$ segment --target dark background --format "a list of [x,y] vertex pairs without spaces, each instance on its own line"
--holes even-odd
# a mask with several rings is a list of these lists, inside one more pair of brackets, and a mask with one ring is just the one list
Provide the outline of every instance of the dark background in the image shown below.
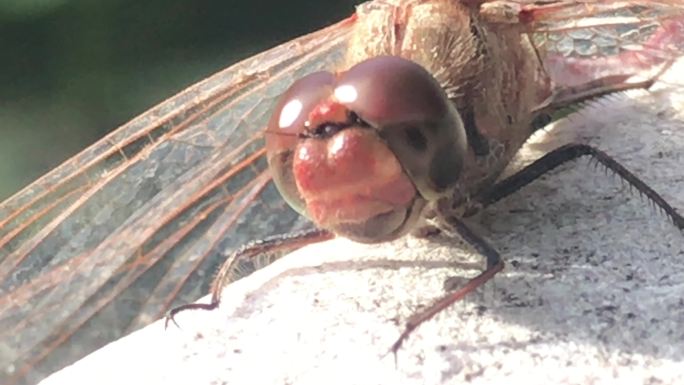
[[0,202],[66,159],[153,105],[234,62],[302,34],[313,31],[351,15],[359,0],[317,1],[294,0],[280,1],[157,0],[1,0],[0,5],[0,189]]

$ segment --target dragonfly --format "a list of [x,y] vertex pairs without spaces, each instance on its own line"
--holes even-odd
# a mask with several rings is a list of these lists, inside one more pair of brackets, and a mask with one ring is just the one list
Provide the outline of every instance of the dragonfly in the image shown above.
[[[424,26],[450,26],[477,40],[498,41],[494,32],[505,34],[510,41],[524,42],[528,49],[507,51],[504,46],[476,46],[473,53],[486,57],[498,49],[514,56],[493,58],[493,65],[507,60],[524,62],[529,82],[510,90],[509,108],[530,119],[516,138],[516,147],[534,131],[578,105],[606,94],[632,88],[648,88],[667,64],[681,55],[684,35],[684,1],[550,0],[545,1],[423,0],[378,0],[361,4],[349,18],[239,62],[185,90],[138,116],[41,178],[0,205],[0,378],[3,383],[32,383],[113,340],[164,316],[170,308],[193,301],[207,292],[230,282],[278,257],[259,253],[276,244],[293,248],[332,237],[337,217],[324,207],[313,211],[302,193],[292,191],[292,175],[271,172],[274,156],[304,134],[287,132],[286,95],[303,83],[314,83],[314,91],[333,87],[327,70],[352,79],[357,75],[381,77],[383,68],[407,68],[409,75],[424,79],[415,85],[428,90],[417,95],[433,97],[450,116],[450,124],[462,127],[462,134],[448,134],[444,141],[462,148],[456,155],[472,154],[490,162],[499,149],[487,145],[502,132],[481,112],[488,107],[465,103],[467,86],[450,82],[445,69],[433,64],[446,59],[459,60],[458,42],[425,35],[434,49],[422,57],[408,55],[400,45],[390,45],[382,55],[369,46],[368,31],[400,41],[409,35],[408,22],[424,16]],[[681,228],[681,216],[658,194],[606,155],[580,145],[572,156],[593,155],[632,184]],[[392,227],[396,219],[384,217],[360,228],[336,227],[336,232],[368,243],[401,235],[413,226]],[[452,215],[451,226],[487,257],[488,269],[459,293],[464,294],[504,268],[497,252]],[[431,186],[424,166],[412,167],[413,187],[399,180],[409,195],[395,198],[404,204],[419,191],[435,202],[459,189],[447,178],[444,189]],[[341,115],[332,105],[308,115],[309,119],[351,119],[357,125],[373,126],[367,114]],[[533,170],[480,200],[489,205],[532,180],[542,172]],[[453,295],[411,320],[395,345],[396,349],[416,326],[454,300]],[[452,9],[463,11],[478,23],[451,24],[437,17]],[[443,141],[411,131],[412,142],[429,146]],[[468,162],[447,152],[442,159],[455,169]],[[243,258],[224,264],[237,251],[260,255],[261,259]],[[478,180],[482,186],[494,185],[497,172]],[[518,116],[503,116],[503,125],[517,123]],[[423,211],[417,209],[403,216],[414,221]],[[300,212],[330,227],[322,230]],[[407,164],[394,165],[390,175],[408,168]],[[382,13],[371,31],[368,18]],[[479,207],[467,205],[465,215]],[[397,150],[410,157],[410,148]],[[452,208],[439,205],[435,209],[448,211]]]

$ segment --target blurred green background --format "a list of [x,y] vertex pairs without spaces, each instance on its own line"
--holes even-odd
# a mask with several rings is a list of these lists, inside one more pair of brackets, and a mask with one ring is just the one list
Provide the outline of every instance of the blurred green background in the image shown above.
[[120,125],[171,95],[238,60],[295,37],[333,23],[352,14],[358,0],[317,1],[291,0],[283,1],[145,0],[0,0],[0,197],[1,201]]

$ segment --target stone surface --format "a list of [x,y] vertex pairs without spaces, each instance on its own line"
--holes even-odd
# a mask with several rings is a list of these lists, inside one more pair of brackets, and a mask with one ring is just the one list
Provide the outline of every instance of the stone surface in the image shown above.
[[[684,236],[661,214],[614,177],[582,160],[564,166],[482,213],[469,223],[501,252],[507,261],[507,269],[478,291],[419,327],[399,352],[396,363],[388,350],[401,331],[402,324],[415,310],[444,294],[444,279],[453,276],[462,279],[475,275],[484,263],[458,239],[445,236],[431,242],[408,237],[389,244],[366,246],[340,239],[301,249],[225,289],[223,303],[217,311],[187,311],[176,317],[180,328],[165,329],[159,321],[94,353],[46,379],[42,384],[340,384],[430,384],[463,382],[482,383],[568,384],[618,383],[623,384],[682,384],[684,375]],[[635,91],[607,98],[557,124],[549,133],[537,135],[521,154],[522,163],[533,159],[567,141],[587,142],[604,150],[656,189],[672,204],[684,211],[684,93],[681,87],[659,84],[651,92]],[[672,71],[668,79],[676,82],[678,71]]]

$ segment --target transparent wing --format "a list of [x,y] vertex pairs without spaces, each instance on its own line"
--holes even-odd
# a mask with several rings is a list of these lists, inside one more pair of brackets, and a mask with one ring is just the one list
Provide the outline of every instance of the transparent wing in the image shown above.
[[193,301],[207,292],[214,272],[228,253],[241,244],[273,234],[290,232],[308,225],[284,203],[270,181],[266,168],[261,135],[276,97],[296,79],[316,70],[334,68],[341,59],[353,17],[337,24],[272,49],[230,67],[189,88],[129,122],[0,205],[0,360],[3,364],[0,383],[33,382],[118,337],[161,317],[171,305]]
[[548,73],[557,85],[568,86],[584,83],[599,77],[614,75],[651,75],[662,65],[684,53],[684,0],[625,1],[611,0],[589,0],[525,1],[506,2],[494,1],[488,4],[490,13],[510,23],[517,23],[523,31],[529,33],[535,45]]

